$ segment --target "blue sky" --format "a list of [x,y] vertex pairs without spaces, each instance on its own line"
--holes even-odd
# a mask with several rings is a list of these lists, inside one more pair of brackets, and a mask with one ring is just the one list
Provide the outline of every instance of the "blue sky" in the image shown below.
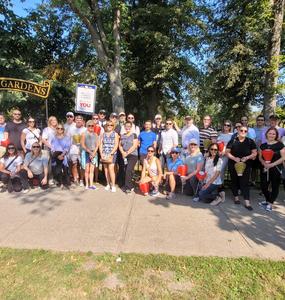
[[38,5],[37,4],[41,2],[40,0],[24,0],[26,1],[20,0],[12,0],[11,2],[13,6],[13,10],[15,13],[16,14],[20,16],[24,16],[28,14],[27,13],[26,10],[28,9],[29,10],[34,8]]

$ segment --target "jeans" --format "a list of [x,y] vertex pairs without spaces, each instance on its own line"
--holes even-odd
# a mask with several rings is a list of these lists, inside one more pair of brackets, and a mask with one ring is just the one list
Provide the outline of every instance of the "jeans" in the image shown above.
[[217,197],[218,193],[219,185],[213,184],[211,184],[208,188],[204,190],[200,190],[199,193],[199,199],[204,202],[206,203],[210,203],[211,202]]
[[[263,169],[260,170],[261,188],[263,194],[264,194],[266,201],[272,203],[272,205],[277,198],[279,193],[279,191],[280,179],[281,175],[277,168],[278,167],[274,167],[269,169],[269,180],[267,180],[267,173],[266,171],[265,173]],[[270,183],[271,183],[271,193],[268,188]]]
[[192,176],[190,179],[186,180],[185,187],[184,185],[185,194],[191,196],[195,196],[196,198],[198,190],[198,185],[199,183],[196,177],[197,176]]
[[33,178],[29,178],[26,170],[21,170],[20,173],[20,178],[21,176],[23,183],[24,181],[23,187],[24,185],[24,189],[27,188],[29,188],[29,186],[34,186],[34,182],[33,180],[35,179],[39,181],[39,186],[43,189],[47,189],[48,187],[48,181],[46,185],[42,185],[41,181],[42,181],[44,177],[44,173],[37,175],[33,174]]
[[127,163],[128,164],[124,165],[124,175],[125,181],[124,179],[125,187],[125,188],[130,190],[134,187],[133,184],[132,179],[134,168],[137,162],[138,158],[136,155],[128,155],[127,158]]

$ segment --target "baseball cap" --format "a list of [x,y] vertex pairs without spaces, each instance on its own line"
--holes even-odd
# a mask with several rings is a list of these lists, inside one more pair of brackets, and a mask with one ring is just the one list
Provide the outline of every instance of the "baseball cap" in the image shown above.
[[171,153],[181,153],[181,149],[177,147],[173,147],[172,149],[171,147]]
[[162,119],[162,116],[160,114],[156,114],[155,117],[155,119]]
[[197,139],[193,138],[191,140],[190,138],[189,144],[194,144],[198,145],[198,143]]
[[67,112],[66,115],[66,117],[69,116],[75,117],[74,116],[73,112]]
[[119,116],[125,115],[124,116],[126,115],[125,112],[121,112],[120,111]]
[[106,116],[106,110],[102,109],[99,111],[99,114],[105,114]]

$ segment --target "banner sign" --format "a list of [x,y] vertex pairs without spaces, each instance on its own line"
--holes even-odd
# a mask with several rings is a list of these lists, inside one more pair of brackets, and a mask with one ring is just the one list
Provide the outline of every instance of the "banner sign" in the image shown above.
[[28,93],[42,98],[47,98],[49,95],[51,86],[51,82],[48,80],[45,81],[41,84],[35,83],[30,81],[19,79],[0,77],[0,91],[2,90],[6,90],[22,92]]
[[96,94],[97,86],[93,85],[83,84],[78,83],[76,89],[75,110],[77,112],[87,114],[91,114],[95,112],[95,108]]

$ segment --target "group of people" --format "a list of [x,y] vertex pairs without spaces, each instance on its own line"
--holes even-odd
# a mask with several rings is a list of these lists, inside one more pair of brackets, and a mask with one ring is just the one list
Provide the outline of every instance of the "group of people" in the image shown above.
[[[243,196],[245,209],[252,210],[250,199],[250,185],[254,185],[256,178],[260,175],[261,189],[265,200],[260,202],[261,207],[268,211],[272,211],[272,205],[278,196],[285,158],[285,129],[278,126],[279,118],[272,114],[266,127],[264,115],[259,115],[256,119],[256,127],[248,127],[248,120],[245,115],[234,125],[228,120],[223,121],[221,131],[216,131],[212,126],[211,115],[203,116],[201,129],[196,126],[191,116],[185,116],[184,125],[181,129],[173,119],[167,119],[163,122],[161,114],[157,114],[154,119],[145,121],[142,128],[136,125],[134,114],[111,113],[108,119],[105,110],[100,110],[98,114],[93,114],[91,119],[85,120],[82,115],[76,115],[72,112],[66,113],[66,123],[60,123],[54,115],[49,117],[47,127],[41,131],[37,126],[35,118],[30,116],[25,123],[19,110],[15,109],[12,113],[12,120],[6,123],[4,114],[0,114],[0,179],[3,183],[2,192],[22,191],[26,193],[36,186],[47,189],[51,183],[67,189],[72,185],[78,185],[90,190],[97,190],[94,182],[98,182],[99,164],[102,165],[106,181],[105,191],[116,192],[116,183],[127,194],[132,193],[136,183],[133,176],[136,164],[141,164],[141,173],[138,185],[148,185],[149,189],[144,193],[154,196],[158,195],[162,186],[166,189],[166,198],[170,200],[176,197],[177,189],[192,197],[192,201],[201,201],[217,205],[225,200],[224,182],[226,170],[230,173],[231,187],[235,204],[240,204],[239,195]],[[264,156],[267,150],[271,153],[270,158]]]

